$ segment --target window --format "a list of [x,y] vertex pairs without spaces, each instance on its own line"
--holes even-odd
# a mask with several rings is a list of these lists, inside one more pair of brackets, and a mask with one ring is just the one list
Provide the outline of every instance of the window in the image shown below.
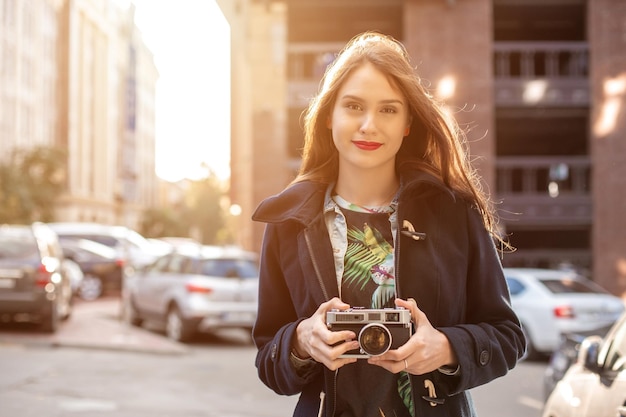
[[518,295],[523,292],[525,288],[523,284],[521,282],[514,278],[507,277],[506,279],[509,287],[510,294],[513,295]]
[[617,327],[615,332],[610,334],[608,342],[610,343],[606,357],[605,365],[605,369],[616,372],[622,371],[626,369],[626,319],[622,319],[621,324]]
[[203,275],[233,278],[251,278],[259,276],[255,263],[247,260],[231,259],[210,259],[203,262],[201,269]]
[[580,281],[571,279],[562,279],[558,280],[543,280],[542,284],[549,289],[552,293],[556,294],[569,293],[595,293],[604,292],[599,289]]

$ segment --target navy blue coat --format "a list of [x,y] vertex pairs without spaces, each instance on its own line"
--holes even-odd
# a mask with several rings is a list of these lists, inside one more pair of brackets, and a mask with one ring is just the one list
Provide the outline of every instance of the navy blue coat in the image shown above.
[[[396,291],[399,298],[414,298],[433,326],[447,336],[460,364],[460,372],[452,377],[436,371],[423,375],[411,375],[411,382],[417,416],[474,416],[475,412],[467,390],[504,375],[515,366],[525,351],[525,341],[518,318],[511,308],[508,289],[494,242],[485,229],[478,211],[471,205],[456,196],[438,180],[425,174],[415,174],[410,178],[404,177],[398,199],[399,231],[405,219],[418,231],[426,234],[426,240],[416,240],[401,232],[396,243]],[[298,375],[289,358],[296,327],[300,321],[311,316],[322,303],[338,295],[332,250],[323,215],[323,206],[327,183],[301,182],[288,187],[285,191],[262,202],[253,215],[254,220],[267,223],[261,256],[258,318],[252,333],[258,350],[256,362],[260,379],[277,394],[288,395],[301,394],[293,416],[317,417],[320,407],[320,392],[324,392],[324,416],[333,416],[334,373],[320,364],[303,376]],[[434,385],[439,404],[434,405],[424,384],[428,378]]]

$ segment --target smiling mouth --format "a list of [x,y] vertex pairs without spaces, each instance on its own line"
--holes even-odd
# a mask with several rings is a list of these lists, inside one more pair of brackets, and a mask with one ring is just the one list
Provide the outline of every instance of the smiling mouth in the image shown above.
[[382,145],[383,144],[377,142],[361,141],[355,141],[353,142],[359,149],[366,150],[375,150],[381,147]]

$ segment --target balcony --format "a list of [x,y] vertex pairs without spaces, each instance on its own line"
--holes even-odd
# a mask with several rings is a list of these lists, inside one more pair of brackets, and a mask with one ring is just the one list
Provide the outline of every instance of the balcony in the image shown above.
[[505,107],[529,106],[536,105],[566,107],[583,107],[589,105],[590,97],[588,78],[588,45],[584,42],[495,42],[494,49],[495,105]]
[[[584,42],[495,42],[494,50],[495,105],[506,107],[542,105],[565,107],[581,107],[589,105],[590,97],[588,81],[588,45]],[[288,95],[288,107],[305,108],[309,100],[316,92],[325,69],[343,45],[339,43],[293,43],[288,46],[288,72],[289,76]]]
[[508,224],[537,227],[546,226],[567,228],[591,225],[592,207],[590,192],[590,173],[591,167],[589,158],[584,156],[544,157],[532,157],[499,157],[496,162],[497,176],[497,199],[502,202],[497,207],[501,219]]

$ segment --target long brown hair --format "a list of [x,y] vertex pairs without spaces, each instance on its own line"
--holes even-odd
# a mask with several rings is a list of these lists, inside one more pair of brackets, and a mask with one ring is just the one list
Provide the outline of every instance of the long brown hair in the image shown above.
[[338,173],[338,152],[333,143],[331,130],[327,126],[327,120],[333,108],[339,89],[354,70],[368,61],[388,77],[390,83],[401,91],[408,103],[412,121],[409,135],[404,138],[402,145],[396,156],[396,170],[415,169],[426,171],[436,176],[463,198],[475,204],[482,216],[486,228],[496,239],[500,240],[495,216],[487,196],[482,190],[480,180],[470,163],[466,137],[454,119],[448,116],[441,106],[425,89],[410,62],[410,57],[402,44],[390,36],[370,31],[354,37],[344,48],[328,68],[321,81],[319,93],[314,97],[305,113],[304,122],[304,143],[302,161],[299,172],[294,182],[308,180],[327,183],[336,181]]

